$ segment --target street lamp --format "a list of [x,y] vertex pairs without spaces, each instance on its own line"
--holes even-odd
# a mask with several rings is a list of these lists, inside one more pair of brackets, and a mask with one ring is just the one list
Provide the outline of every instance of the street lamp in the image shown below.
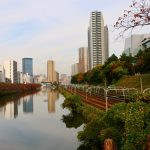
[[105,89],[105,95],[106,107],[106,113],[108,109],[108,98],[107,96],[108,92],[107,94],[108,91],[109,90]]

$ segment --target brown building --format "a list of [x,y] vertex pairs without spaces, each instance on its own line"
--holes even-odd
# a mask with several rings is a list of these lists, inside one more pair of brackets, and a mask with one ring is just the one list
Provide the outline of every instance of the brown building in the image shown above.
[[87,72],[88,66],[88,48],[86,47],[83,47],[79,48],[79,73],[83,73]]
[[58,74],[55,70],[55,65],[54,61],[50,60],[48,60],[47,63],[47,81],[50,82],[58,82]]

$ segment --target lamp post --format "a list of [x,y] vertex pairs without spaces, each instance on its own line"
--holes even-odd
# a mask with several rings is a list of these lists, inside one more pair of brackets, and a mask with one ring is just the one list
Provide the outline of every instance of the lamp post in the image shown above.
[[143,91],[143,83],[142,78],[142,74],[138,73],[138,75],[140,79],[140,84],[141,94]]
[[140,74],[140,80],[141,90],[141,94],[143,91],[143,85],[142,76]]
[[105,95],[106,107],[106,113],[108,109],[108,99],[107,94],[108,90],[106,89],[105,89]]

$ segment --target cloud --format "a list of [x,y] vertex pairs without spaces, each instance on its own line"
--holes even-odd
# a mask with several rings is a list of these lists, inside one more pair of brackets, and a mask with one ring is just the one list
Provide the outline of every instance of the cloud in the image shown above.
[[[90,12],[94,10],[98,10],[103,12],[105,23],[109,24],[109,29],[113,30],[112,26],[116,19],[130,3],[130,0],[124,2],[116,0],[115,4],[113,0],[109,0],[48,0],[12,0],[0,0],[0,47],[1,55],[0,59],[2,64],[3,59],[12,58],[18,61],[19,66],[19,70],[21,70],[21,61],[22,57],[33,57],[34,61],[34,67],[35,73],[41,73],[46,72],[46,63],[47,59],[54,59],[56,62],[56,68],[59,72],[64,73],[70,73],[71,68],[71,64],[76,62],[78,58],[78,48],[82,46],[87,46],[87,29],[89,24],[89,20]],[[117,55],[121,54],[123,46],[123,41],[116,42],[115,40],[116,32],[110,32],[110,55],[115,51]]]

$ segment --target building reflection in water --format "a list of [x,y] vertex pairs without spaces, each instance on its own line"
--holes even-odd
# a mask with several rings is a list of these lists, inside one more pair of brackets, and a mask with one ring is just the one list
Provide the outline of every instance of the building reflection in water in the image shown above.
[[29,95],[31,96],[27,96],[23,98],[23,112],[26,113],[33,113],[33,95]]
[[16,101],[12,101],[7,103],[6,104],[4,108],[4,115],[5,119],[9,119],[10,120],[11,119],[15,119],[18,115],[18,102]]
[[50,88],[47,92],[48,102],[48,112],[50,113],[55,112],[55,101],[59,98],[59,94],[58,91],[50,90]]

